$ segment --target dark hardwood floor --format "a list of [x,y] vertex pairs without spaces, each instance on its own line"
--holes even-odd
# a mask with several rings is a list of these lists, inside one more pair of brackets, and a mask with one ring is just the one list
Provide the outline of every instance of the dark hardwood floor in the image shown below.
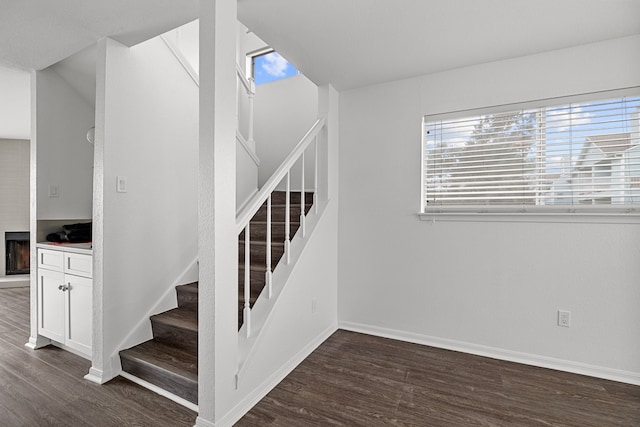
[[[640,387],[523,365],[338,330],[235,425],[239,427],[254,426],[545,426],[606,427],[615,426],[640,426]],[[195,413],[121,378],[100,386],[82,379],[90,365],[86,360],[52,346],[32,352],[24,346],[29,334],[28,288],[0,289],[0,427],[25,426],[193,426],[196,417]]]
[[27,427],[52,426],[88,427],[127,426],[173,427],[194,425],[197,414],[173,402],[120,377],[101,386],[82,379],[91,365],[87,360],[52,346],[33,351],[24,346],[29,336],[29,288],[15,288],[11,289],[0,289],[0,426],[5,427],[23,426]]
[[569,426],[583,427],[640,426],[640,387],[508,362],[343,331],[337,331],[235,425],[239,427],[256,426]]

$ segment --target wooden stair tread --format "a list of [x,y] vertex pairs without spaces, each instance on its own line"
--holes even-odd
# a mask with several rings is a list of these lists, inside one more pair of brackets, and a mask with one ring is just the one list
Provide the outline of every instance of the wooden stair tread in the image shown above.
[[141,344],[126,350],[121,351],[120,355],[125,358],[134,359],[142,363],[155,366],[162,370],[174,373],[197,383],[198,377],[198,359],[196,355],[170,345],[153,340],[149,340]]
[[151,316],[150,318],[152,322],[158,322],[170,326],[194,332],[198,332],[198,314],[195,310],[179,307],[174,309]]
[[168,344],[164,344],[155,340],[150,340],[132,348],[119,352],[123,371],[135,376],[149,383],[157,386],[195,404],[198,404],[198,393],[197,352],[190,353]]

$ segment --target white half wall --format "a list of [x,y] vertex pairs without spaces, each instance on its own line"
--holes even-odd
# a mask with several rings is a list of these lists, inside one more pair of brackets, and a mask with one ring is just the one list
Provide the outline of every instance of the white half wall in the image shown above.
[[[102,210],[94,214],[94,253],[97,258],[96,292],[101,299],[102,322],[102,354],[93,360],[104,360],[105,367],[93,367],[109,372],[119,367],[109,367],[109,358],[114,356],[117,364],[117,351],[129,333],[147,316],[149,311],[193,262],[197,258],[198,118],[198,88],[161,39],[156,38],[130,48],[107,38],[99,47],[99,62],[106,70],[98,72],[98,88],[97,105],[101,105],[96,124],[96,148],[100,154],[96,159],[97,176],[101,175],[102,187],[95,193],[102,199],[95,202]],[[116,192],[117,178],[126,179],[126,192]]]
[[[370,331],[393,331],[398,338],[410,336],[424,342],[453,342],[467,348],[493,348],[504,354],[517,354],[525,360],[559,360],[566,365],[579,364],[598,368],[603,372],[617,372],[622,380],[640,382],[640,341],[637,328],[640,323],[640,224],[497,222],[426,222],[418,220],[421,192],[421,119],[423,115],[640,85],[640,35],[505,61],[497,62],[353,90],[341,93],[340,106],[339,322]],[[572,322],[570,329],[556,326],[558,309],[571,310]]]
[[228,416],[234,422],[249,409],[331,334],[337,329],[337,243],[337,205],[335,201],[328,205],[308,241],[301,256],[295,265],[278,299],[268,322],[260,332],[259,348],[243,370],[237,390],[233,390],[232,394],[237,406]]
[[93,147],[86,138],[87,131],[95,125],[95,109],[51,67],[43,70],[35,72],[35,107],[34,115],[36,134],[34,138],[37,148],[37,220],[88,219],[92,218],[93,170]]
[[30,73],[26,71],[18,70],[0,66],[0,138],[11,139],[31,139],[31,86]]

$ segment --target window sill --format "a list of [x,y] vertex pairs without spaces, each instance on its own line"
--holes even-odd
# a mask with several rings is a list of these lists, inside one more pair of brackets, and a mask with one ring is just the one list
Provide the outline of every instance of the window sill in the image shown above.
[[534,223],[588,223],[611,224],[640,224],[640,212],[625,213],[601,212],[593,213],[583,212],[577,213],[573,212],[428,212],[417,214],[421,221],[436,222],[511,222]]

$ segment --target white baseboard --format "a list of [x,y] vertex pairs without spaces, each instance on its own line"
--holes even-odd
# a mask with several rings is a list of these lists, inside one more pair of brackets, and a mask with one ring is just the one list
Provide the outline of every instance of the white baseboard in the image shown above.
[[207,420],[200,418],[202,417],[197,417],[195,427],[215,427],[217,426],[213,423]]
[[507,361],[578,374],[636,385],[640,385],[640,373],[620,370],[561,359],[514,351],[425,335],[352,322],[339,322],[340,329],[424,345]]
[[101,370],[91,367],[89,371],[83,378],[94,383],[102,385],[112,378],[106,378],[104,372]]
[[46,346],[50,344],[51,344],[51,340],[40,335],[38,335],[34,337],[30,336],[28,342],[24,345],[32,350],[35,350]]
[[26,274],[27,275],[18,275],[0,276],[0,289],[14,288],[19,287],[30,287],[30,275]]
[[335,332],[338,328],[336,324],[332,324],[311,341],[295,355],[282,365],[281,368],[268,377],[261,385],[253,390],[243,399],[217,423],[213,424],[205,420],[198,420],[195,426],[210,427],[228,427],[232,426],[275,387],[305,359],[319,346]]

